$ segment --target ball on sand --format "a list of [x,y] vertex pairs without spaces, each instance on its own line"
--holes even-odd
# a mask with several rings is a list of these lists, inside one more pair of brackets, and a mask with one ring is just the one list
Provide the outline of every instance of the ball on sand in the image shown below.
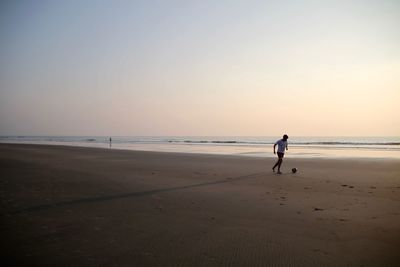
[[297,168],[292,168],[292,173],[296,173],[297,172]]

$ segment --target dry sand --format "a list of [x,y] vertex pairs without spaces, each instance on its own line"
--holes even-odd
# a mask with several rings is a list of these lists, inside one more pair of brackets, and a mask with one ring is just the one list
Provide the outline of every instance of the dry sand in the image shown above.
[[[300,159],[286,158],[283,167],[284,174],[278,175],[270,171],[275,159],[208,155],[146,152],[56,146],[0,144],[1,241],[2,261],[8,260],[15,265],[49,266],[400,266],[400,160],[350,160]],[[288,171],[296,166],[300,171],[294,175]]]

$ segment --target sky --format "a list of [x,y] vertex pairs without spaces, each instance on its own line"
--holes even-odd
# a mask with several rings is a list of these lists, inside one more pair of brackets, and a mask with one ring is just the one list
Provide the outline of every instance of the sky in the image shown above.
[[168,1],[74,1],[17,1],[0,1],[0,135],[120,135],[231,136],[276,136],[286,133],[292,136],[400,136],[400,1],[375,0],[353,1]]

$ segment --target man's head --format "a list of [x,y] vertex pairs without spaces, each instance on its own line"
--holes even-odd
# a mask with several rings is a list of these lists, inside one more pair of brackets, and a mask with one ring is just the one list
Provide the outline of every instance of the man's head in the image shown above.
[[283,136],[283,140],[285,140],[285,141],[289,138],[288,135],[284,134]]

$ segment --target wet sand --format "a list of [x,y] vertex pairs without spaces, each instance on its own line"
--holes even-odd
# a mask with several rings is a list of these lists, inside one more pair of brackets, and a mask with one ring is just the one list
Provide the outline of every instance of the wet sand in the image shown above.
[[[274,174],[271,169],[275,159],[211,155],[145,152],[57,146],[0,144],[1,248],[3,259],[15,265],[30,266],[279,266],[397,266],[400,261],[400,160],[355,160],[303,159],[285,158],[282,175]],[[289,171],[296,166],[300,171],[294,175]]]

